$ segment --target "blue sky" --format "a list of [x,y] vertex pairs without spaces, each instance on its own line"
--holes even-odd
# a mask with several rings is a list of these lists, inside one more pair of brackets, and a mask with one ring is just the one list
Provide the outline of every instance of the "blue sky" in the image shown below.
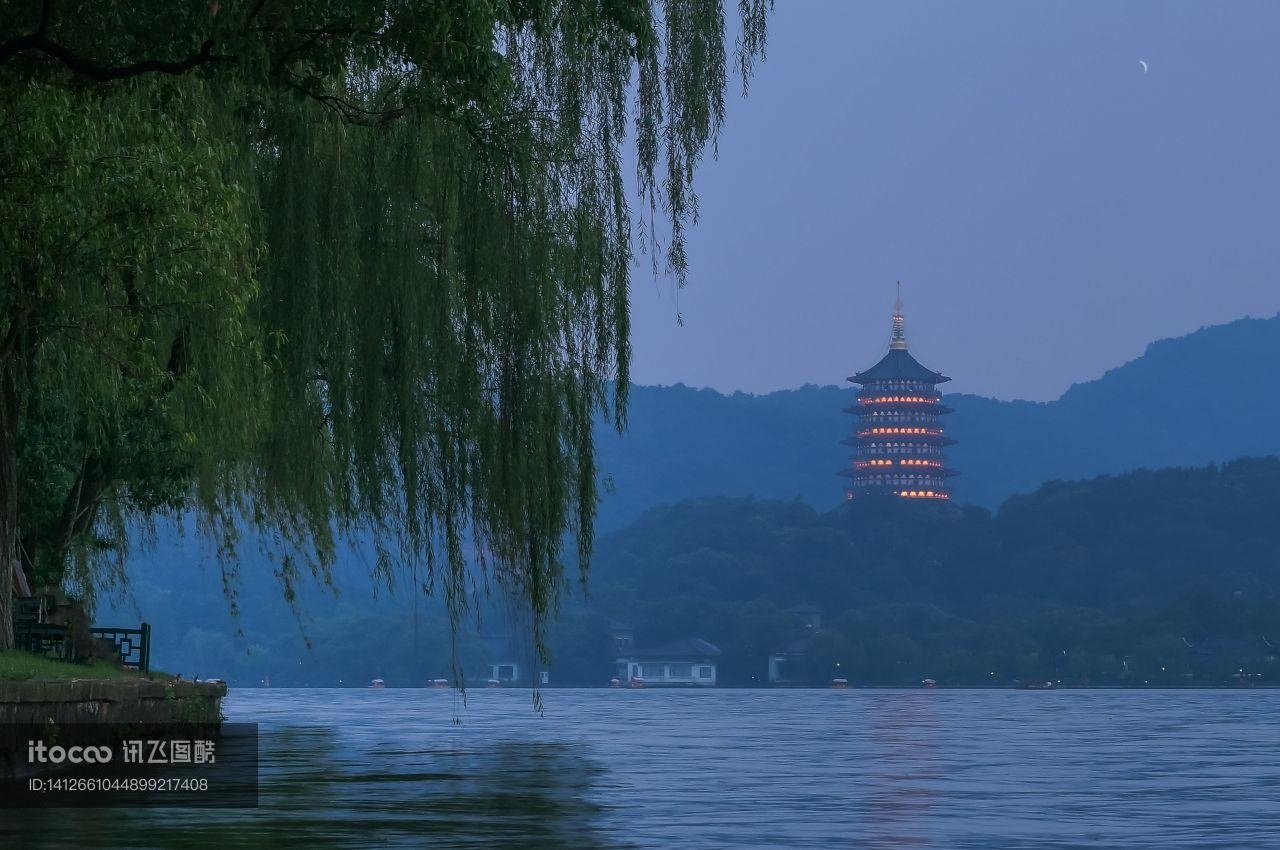
[[703,221],[692,233],[690,286],[681,291],[639,269],[632,294],[636,382],[763,392],[810,383],[834,383],[877,360],[887,344],[895,280],[902,280],[910,347],[929,366],[953,376],[952,389],[1009,398],[1048,399],[1140,354],[1148,342],[1243,316],[1271,316],[1280,307],[1280,2],[1040,2],[779,0],[771,25],[769,51],[746,100],[732,97],[718,160],[707,160],[698,179]]

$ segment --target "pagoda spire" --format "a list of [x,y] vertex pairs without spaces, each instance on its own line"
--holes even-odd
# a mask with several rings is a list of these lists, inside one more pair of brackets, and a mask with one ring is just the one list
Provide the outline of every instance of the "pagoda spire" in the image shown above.
[[906,350],[908,346],[905,337],[904,328],[903,305],[901,297],[901,287],[900,280],[897,284],[897,295],[893,317],[892,336],[890,346],[890,350]]

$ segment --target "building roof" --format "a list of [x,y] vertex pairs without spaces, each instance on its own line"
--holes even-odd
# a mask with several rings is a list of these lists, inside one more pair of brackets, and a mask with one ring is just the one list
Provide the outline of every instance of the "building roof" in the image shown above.
[[925,367],[914,358],[906,348],[893,348],[887,352],[883,358],[873,366],[848,378],[850,382],[864,384],[877,381],[898,380],[918,381],[935,384],[947,382],[950,378]]
[[948,377],[928,369],[909,354],[905,333],[905,322],[899,284],[899,296],[895,304],[890,345],[887,354],[871,368],[848,378],[850,382],[865,384],[869,382],[899,379],[937,384],[949,381]]
[[660,659],[683,658],[699,658],[716,657],[721,655],[721,650],[712,643],[697,637],[685,637],[656,647],[637,649],[630,653],[631,657]]

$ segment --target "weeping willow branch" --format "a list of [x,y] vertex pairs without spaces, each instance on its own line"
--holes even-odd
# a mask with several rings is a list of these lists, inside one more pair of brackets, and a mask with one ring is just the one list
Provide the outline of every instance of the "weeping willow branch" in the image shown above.
[[[287,597],[300,575],[326,579],[342,538],[372,546],[380,569],[403,562],[419,584],[443,595],[455,626],[467,613],[469,592],[492,581],[527,604],[539,651],[545,655],[542,629],[566,582],[563,545],[568,538],[585,578],[599,493],[592,426],[603,415],[624,427],[630,360],[628,294],[636,244],[657,245],[658,209],[668,230],[663,265],[682,285],[689,270],[683,242],[698,213],[692,174],[723,126],[730,55],[723,0],[355,3],[314,0],[293,4],[153,4],[137,0],[116,18],[91,5],[74,21],[51,4],[27,14],[0,12],[0,93],[21,117],[0,143],[0,246],[0,281],[34,269],[31,289],[0,291],[1,378],[26,374],[16,406],[20,438],[0,450],[17,454],[21,538],[45,542],[47,569],[88,576],[97,557],[124,557],[130,524],[196,510],[205,532],[218,536],[230,593],[240,535],[250,530],[281,556],[277,572]],[[763,51],[767,2],[741,0],[736,62],[744,74]],[[643,228],[633,219],[624,153],[634,138],[636,180],[649,214]],[[75,476],[87,457],[109,470],[85,500]],[[32,327],[46,330],[37,342],[19,344]]]

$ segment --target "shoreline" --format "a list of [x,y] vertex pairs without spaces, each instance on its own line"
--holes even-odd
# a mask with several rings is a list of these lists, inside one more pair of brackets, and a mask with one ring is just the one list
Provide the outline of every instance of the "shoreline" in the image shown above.
[[218,724],[222,721],[221,701],[228,689],[224,682],[163,681],[132,677],[115,679],[91,678],[0,680],[0,724],[86,723],[105,722],[140,723],[163,723],[172,722]]
[[[1261,683],[1243,686],[1230,684],[1216,685],[1059,685],[1053,688],[1029,688],[1012,685],[938,685],[932,688],[901,685],[852,685],[842,688],[826,686],[750,687],[709,687],[647,686],[643,688],[612,688],[608,686],[508,686],[498,687],[478,686],[465,688],[466,693],[512,691],[516,692],[597,691],[639,692],[648,691],[689,693],[764,692],[888,691],[901,692],[956,691],[1163,691],[1233,691],[1280,690],[1280,683]],[[343,685],[321,686],[268,686],[227,684],[227,692],[236,691],[436,691],[455,694],[460,689],[409,685],[389,685],[379,688]]]

